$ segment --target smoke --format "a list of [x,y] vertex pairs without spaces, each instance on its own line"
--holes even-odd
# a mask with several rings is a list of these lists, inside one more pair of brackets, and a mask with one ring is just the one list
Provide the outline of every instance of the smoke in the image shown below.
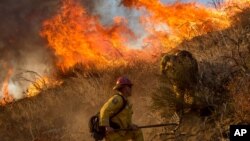
[[[31,83],[18,78],[23,77],[29,80],[35,81],[33,75],[29,75],[21,76],[20,75],[27,71],[33,71],[42,76],[51,74],[53,70],[54,66],[53,50],[49,49],[45,40],[41,38],[39,34],[40,32],[43,21],[52,17],[55,15],[60,6],[61,0],[21,0],[0,0],[0,16],[1,20],[0,27],[1,32],[0,37],[0,89],[9,68],[15,70],[9,82],[10,83],[9,90],[11,91],[15,98],[21,98],[25,90]],[[121,4],[121,0],[111,0],[107,1],[99,0],[79,0],[87,12],[92,15],[99,17],[103,25],[112,25],[114,17],[124,17],[127,21],[129,27],[136,35],[137,39],[127,43],[129,47],[138,48],[144,47],[143,41],[148,35],[140,21],[141,16],[148,13],[142,8],[139,9],[129,8]]]
[[[52,69],[53,60],[52,58],[51,51],[48,50],[44,41],[40,38],[39,33],[41,25],[41,21],[47,18],[55,12],[58,6],[58,1],[42,0],[0,0],[0,18],[2,22],[0,24],[0,32],[1,30],[0,39],[0,89],[4,79],[7,74],[8,69],[13,69],[14,72],[9,81],[9,91],[16,99],[23,97],[23,92],[30,82],[25,81],[21,81],[16,75],[25,71],[28,70],[34,71],[42,75],[48,74]],[[32,79],[31,77],[26,79]]]
[[136,40],[131,40],[127,45],[133,48],[141,48],[143,45],[143,40],[148,34],[144,29],[143,25],[140,22],[140,18],[141,16],[147,14],[145,13],[147,12],[142,9],[138,9],[128,8],[121,4],[121,0],[108,0],[110,1],[97,0],[91,1],[91,4],[89,3],[86,4],[86,0],[85,0],[84,1],[83,6],[88,9],[90,9],[91,6],[91,10],[90,11],[88,10],[93,15],[97,15],[102,23],[102,24],[107,26],[112,25],[115,17],[125,17],[123,18],[127,20],[128,27],[133,31],[137,38]]
[[15,99],[19,99],[22,98],[22,90],[20,85],[15,83],[16,82],[10,81],[8,87],[10,94],[12,94],[12,95]]
[[[30,84],[31,83],[25,80],[35,81],[34,74],[27,74],[26,71],[31,71],[43,76],[48,75],[53,71],[54,63],[53,52],[47,47],[47,43],[39,35],[43,21],[55,15],[60,5],[61,0],[21,0],[23,1],[15,0],[0,0],[0,18],[2,22],[0,24],[0,63],[0,87],[1,89],[3,81],[6,76],[9,69],[14,69],[13,74],[10,79],[8,88],[11,95],[12,95],[17,99],[24,97],[23,93]],[[130,29],[131,28],[139,35],[143,34],[143,29],[138,21],[140,13],[133,10],[129,10],[123,6],[119,6],[119,0],[106,1],[98,0],[79,0],[87,12],[93,15],[99,16],[104,25],[109,25],[113,23],[113,17],[120,16],[127,18]],[[1,98],[2,93],[0,89],[0,96]]]

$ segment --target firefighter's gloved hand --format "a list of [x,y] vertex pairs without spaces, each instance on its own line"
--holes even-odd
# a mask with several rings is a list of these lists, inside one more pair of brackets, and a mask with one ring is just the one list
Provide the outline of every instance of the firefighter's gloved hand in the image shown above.
[[133,130],[138,130],[139,129],[137,125],[133,124],[132,124],[130,128]]
[[106,133],[110,133],[114,132],[114,129],[111,127],[107,126],[106,128],[105,126]]

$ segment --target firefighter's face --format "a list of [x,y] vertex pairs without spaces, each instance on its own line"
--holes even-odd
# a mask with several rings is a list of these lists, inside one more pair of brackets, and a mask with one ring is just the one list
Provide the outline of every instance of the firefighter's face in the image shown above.
[[124,92],[127,96],[131,96],[132,94],[132,86],[127,86],[125,87],[124,88]]

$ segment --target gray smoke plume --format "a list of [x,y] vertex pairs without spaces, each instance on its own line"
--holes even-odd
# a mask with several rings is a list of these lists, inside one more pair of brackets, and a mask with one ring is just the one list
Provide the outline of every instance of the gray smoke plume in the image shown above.
[[138,9],[128,8],[124,6],[121,4],[121,0],[110,0],[106,1],[100,0],[95,0],[95,8],[92,12],[95,14],[99,15],[100,17],[101,22],[105,25],[112,25],[113,21],[114,18],[118,16],[119,17],[125,17],[123,18],[127,19],[128,25],[128,27],[134,32],[137,37],[137,40],[135,41],[131,41],[127,44],[131,47],[136,48],[141,48],[144,37],[148,35],[147,34],[143,26],[140,22],[140,17],[145,14],[145,11],[141,10],[143,9]]
[[[42,21],[54,14],[58,6],[58,1],[44,0],[1,0],[0,3],[0,20],[1,18],[0,27],[0,79],[0,88],[3,81],[7,74],[8,69],[13,69],[13,75],[11,76],[11,80],[9,80],[9,89],[12,95],[17,99],[23,97],[22,92],[27,85],[30,85],[26,82],[22,81],[15,77],[16,74],[25,72],[26,70],[30,70],[42,75],[50,72],[52,64],[52,56],[44,41],[40,38],[39,33]],[[26,79],[32,79],[31,77]]]
[[[28,74],[23,72],[31,71],[41,75],[46,75],[50,74],[54,67],[53,51],[48,48],[45,40],[41,38],[39,34],[43,21],[54,16],[59,8],[61,1],[62,0],[2,0],[0,2],[0,20],[1,18],[0,27],[0,89],[2,89],[2,83],[7,74],[8,69],[13,69],[13,74],[11,78],[9,88],[15,98],[19,98],[24,97],[22,93],[29,84],[31,84],[19,80],[20,74],[25,74],[25,78],[31,80],[35,79],[34,74]],[[141,37],[145,36],[143,28],[139,21],[139,17],[143,14],[143,11],[133,9],[129,9],[121,5],[120,4],[120,0],[110,0],[106,1],[100,0],[79,0],[88,13],[92,15],[99,16],[103,25],[108,26],[113,24],[113,18],[117,16],[124,17],[128,20],[128,25],[135,33],[139,37],[137,41],[131,41],[132,46],[139,46],[142,41]],[[2,95],[0,90],[0,98]]]

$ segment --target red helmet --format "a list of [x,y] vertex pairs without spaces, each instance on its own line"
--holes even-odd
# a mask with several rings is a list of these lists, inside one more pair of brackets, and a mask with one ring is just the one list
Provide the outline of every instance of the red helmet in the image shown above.
[[124,86],[132,86],[133,84],[132,83],[127,77],[124,76],[120,77],[117,79],[115,87],[112,89],[117,90],[123,87]]

